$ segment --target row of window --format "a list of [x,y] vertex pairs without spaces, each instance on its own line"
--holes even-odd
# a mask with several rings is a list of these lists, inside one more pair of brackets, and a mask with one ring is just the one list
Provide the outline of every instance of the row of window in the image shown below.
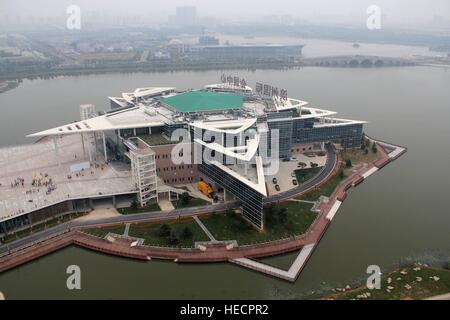
[[[156,159],[163,159],[172,158],[172,154],[170,153],[171,154],[166,154],[156,155]],[[180,157],[183,157],[183,152],[181,152],[177,155]],[[187,156],[191,156],[191,154],[192,153],[188,152]]]
[[[156,171],[159,172],[164,171],[162,172],[177,170],[183,170],[185,169],[185,165],[182,165],[178,166],[174,166],[161,168],[157,168]],[[193,168],[193,165],[186,165],[186,168],[189,169]]]
[[186,182],[192,182],[194,179],[194,177],[189,177],[185,178],[184,177],[180,178],[176,178],[168,179],[164,179],[164,183],[169,183]]

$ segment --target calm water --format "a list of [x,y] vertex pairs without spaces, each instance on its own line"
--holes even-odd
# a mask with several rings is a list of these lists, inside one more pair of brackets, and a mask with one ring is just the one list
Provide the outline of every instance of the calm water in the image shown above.
[[[69,248],[0,275],[0,290],[9,298],[300,298],[331,287],[346,285],[363,278],[368,265],[377,264],[386,270],[409,258],[441,262],[450,256],[450,211],[448,203],[450,144],[450,70],[421,67],[384,69],[342,69],[308,68],[285,71],[230,72],[245,77],[252,86],[257,80],[288,88],[290,96],[310,101],[311,105],[339,111],[340,116],[370,121],[365,130],[369,135],[408,147],[408,153],[352,191],[298,281],[292,284],[274,279],[228,264],[184,265],[161,261],[139,262],[99,254],[76,248]],[[0,95],[0,145],[26,142],[24,135],[78,119],[78,104],[93,103],[100,109],[108,109],[106,97],[142,86],[176,86],[181,89],[200,86],[217,81],[221,73],[210,71],[151,74],[115,74],[62,77],[49,80],[26,80],[19,88]],[[70,293],[65,286],[65,268],[71,264],[78,264],[82,270],[82,291]],[[286,264],[293,254],[269,259],[271,263]]]

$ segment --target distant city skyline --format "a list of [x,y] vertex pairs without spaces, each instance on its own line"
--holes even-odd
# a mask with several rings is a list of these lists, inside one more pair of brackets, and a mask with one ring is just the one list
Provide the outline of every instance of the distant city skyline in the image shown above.
[[134,18],[140,20],[150,17],[149,25],[153,22],[158,23],[170,22],[170,17],[176,15],[177,7],[195,7],[196,16],[213,18],[222,22],[262,22],[282,20],[293,21],[300,21],[314,24],[359,26],[363,27],[368,16],[366,10],[371,5],[376,5],[380,7],[384,22],[386,27],[418,29],[423,28],[445,28],[450,26],[450,2],[446,0],[435,0],[431,1],[419,0],[398,0],[394,1],[384,0],[379,0],[375,2],[371,0],[344,0],[336,1],[326,0],[308,1],[282,0],[265,3],[250,0],[245,2],[233,0],[212,3],[205,0],[172,0],[168,1],[156,0],[151,1],[133,0],[114,2],[103,0],[96,0],[92,1],[82,0],[74,1],[70,0],[45,0],[37,2],[26,0],[0,0],[0,17],[7,16],[12,23],[44,22],[50,18],[66,16],[66,9],[68,5],[78,5],[85,14],[90,15],[95,14],[105,17],[121,17],[128,21]]

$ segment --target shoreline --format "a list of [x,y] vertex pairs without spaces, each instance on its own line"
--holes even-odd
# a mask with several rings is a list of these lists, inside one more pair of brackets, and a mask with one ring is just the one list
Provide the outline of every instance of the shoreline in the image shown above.
[[425,263],[417,262],[406,265],[398,266],[382,274],[381,279],[381,288],[369,290],[365,284],[360,282],[358,286],[352,287],[348,286],[344,288],[334,288],[320,295],[319,300],[390,300],[394,299],[409,300],[416,300],[420,299],[425,300],[450,300],[450,270],[447,265],[433,266]]
[[[183,64],[169,63],[165,65],[148,65],[133,64],[100,68],[84,68],[47,70],[43,70],[36,72],[23,72],[0,75],[0,81],[44,79],[63,76],[73,76],[99,74],[120,73],[161,73],[182,72],[235,70],[271,70],[300,69],[306,67],[331,67],[329,68],[368,69],[372,68],[377,69],[399,67],[406,67],[426,65],[411,59],[393,58],[381,56],[372,56],[349,55],[345,56],[330,56],[303,58],[297,61],[274,61],[250,62],[246,61],[240,62],[207,62],[188,64]],[[353,66],[346,63],[355,58],[359,60],[364,57],[373,60],[385,60],[392,64],[386,64],[379,66],[374,65],[366,66],[360,64]],[[335,62],[343,59],[346,60],[344,64]]]
[[12,90],[18,87],[20,84],[22,80],[6,80],[4,81],[0,80],[0,94],[4,93],[10,90]]
[[[0,273],[66,247],[73,245],[108,254],[142,260],[160,259],[173,260],[174,262],[193,263],[230,262],[292,282],[296,280],[327,230],[340,206],[347,197],[347,191],[363,182],[368,177],[405,153],[407,149],[402,147],[371,139],[376,142],[383,157],[373,161],[369,166],[359,169],[340,183],[333,192],[328,201],[319,204],[320,211],[315,221],[304,234],[290,238],[264,243],[234,247],[214,244],[205,246],[203,250],[196,248],[189,249],[183,248],[166,248],[142,245],[131,247],[130,242],[123,239],[119,241],[110,241],[84,233],[77,227],[66,230],[48,238],[40,240],[3,255],[0,264]],[[308,246],[312,246],[296,270],[287,277],[274,274],[273,271],[267,272],[250,265],[243,265],[237,262],[238,259],[253,259],[278,255],[298,250]],[[340,157],[338,156],[330,174],[319,184],[301,193],[289,197],[299,196],[319,187],[328,181],[339,170]],[[124,223],[109,223],[102,226],[122,225]],[[153,221],[169,219],[174,217],[166,217],[165,219],[157,218]],[[100,227],[103,225],[93,225],[89,227]],[[210,212],[204,212],[196,215],[208,214]],[[286,269],[279,272],[286,273]]]

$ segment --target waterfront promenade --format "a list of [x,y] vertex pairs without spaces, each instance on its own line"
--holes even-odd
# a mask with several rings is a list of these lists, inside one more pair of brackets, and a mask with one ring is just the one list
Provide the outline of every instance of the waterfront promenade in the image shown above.
[[[265,243],[245,246],[231,247],[224,244],[211,243],[202,250],[198,249],[163,248],[148,246],[132,246],[125,241],[110,241],[83,233],[79,229],[84,227],[169,219],[181,216],[192,216],[214,211],[223,211],[238,206],[238,203],[221,204],[203,208],[188,208],[165,213],[157,213],[115,217],[96,222],[70,223],[62,225],[0,247],[0,272],[4,271],[41,256],[72,244],[93,250],[110,254],[144,260],[155,258],[164,259],[169,259],[179,262],[208,262],[229,261],[289,281],[295,281],[335,216],[339,207],[346,198],[348,189],[362,183],[364,179],[404,153],[407,149],[379,141],[380,158],[369,165],[360,167],[357,171],[342,181],[327,201],[323,201],[318,205],[319,213],[316,219],[305,234],[296,237]],[[326,183],[339,169],[339,159],[333,147],[328,152],[327,163],[323,170],[313,179],[311,184],[305,184],[284,194],[280,194],[268,201],[283,201],[306,193]],[[259,263],[253,263],[251,259],[281,254],[298,250],[305,249],[301,251],[293,266],[288,271],[275,268]]]

